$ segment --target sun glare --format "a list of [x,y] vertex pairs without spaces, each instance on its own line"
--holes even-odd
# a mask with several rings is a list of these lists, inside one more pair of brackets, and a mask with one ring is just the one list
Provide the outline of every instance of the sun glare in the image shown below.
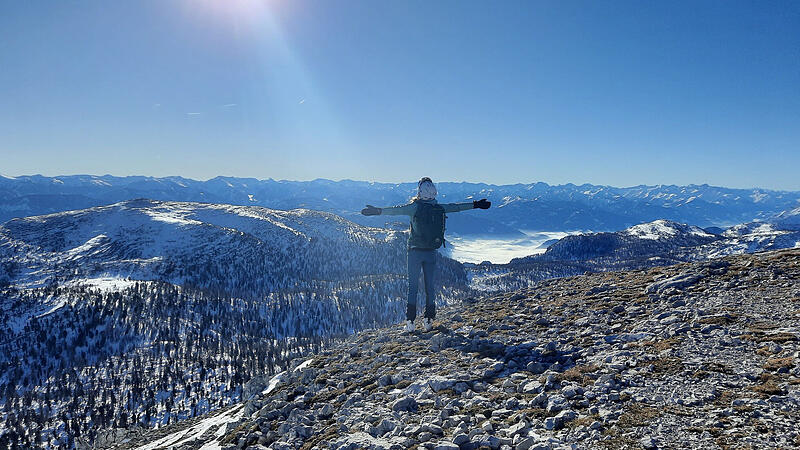
[[203,16],[207,17],[211,16],[217,20],[225,22],[232,21],[236,23],[245,23],[251,21],[257,21],[266,14],[271,12],[280,2],[276,0],[184,0],[183,4],[184,8],[189,14]]

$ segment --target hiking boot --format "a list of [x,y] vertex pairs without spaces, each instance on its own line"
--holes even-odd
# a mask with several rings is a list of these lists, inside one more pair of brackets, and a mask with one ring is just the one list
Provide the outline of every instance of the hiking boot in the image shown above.
[[423,328],[425,332],[426,332],[430,331],[433,327],[433,319],[428,318],[424,318],[423,323]]
[[405,323],[404,328],[405,332],[410,333],[414,331],[415,330],[415,326],[413,321],[409,320],[406,320]]

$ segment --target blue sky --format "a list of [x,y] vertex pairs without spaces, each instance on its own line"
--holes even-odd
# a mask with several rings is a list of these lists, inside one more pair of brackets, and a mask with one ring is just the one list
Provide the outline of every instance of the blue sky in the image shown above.
[[285,179],[344,178],[383,181],[413,181],[424,175],[447,181],[589,183],[617,185],[706,183],[726,186],[800,189],[800,2],[693,1],[689,2],[553,2],[225,0],[57,1],[1,3],[0,11],[0,174],[48,174],[179,175],[201,179],[222,175]]

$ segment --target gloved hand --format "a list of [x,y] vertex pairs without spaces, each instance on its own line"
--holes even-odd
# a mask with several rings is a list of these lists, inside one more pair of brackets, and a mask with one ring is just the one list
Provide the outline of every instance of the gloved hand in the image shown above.
[[371,205],[366,205],[366,208],[362,209],[361,213],[366,216],[380,215],[383,209],[375,207]]
[[473,208],[488,209],[490,208],[491,204],[492,203],[486,200],[488,199],[482,199],[477,201],[473,201]]

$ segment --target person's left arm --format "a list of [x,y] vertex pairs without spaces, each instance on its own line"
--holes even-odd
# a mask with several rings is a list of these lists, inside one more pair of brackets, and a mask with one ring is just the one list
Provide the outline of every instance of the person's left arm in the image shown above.
[[459,212],[476,208],[487,209],[492,204],[483,199],[479,201],[466,202],[460,203],[450,203],[440,204],[444,209],[446,213]]
[[473,209],[473,202],[465,202],[463,203],[448,203],[440,204],[444,209],[445,213],[453,213]]

